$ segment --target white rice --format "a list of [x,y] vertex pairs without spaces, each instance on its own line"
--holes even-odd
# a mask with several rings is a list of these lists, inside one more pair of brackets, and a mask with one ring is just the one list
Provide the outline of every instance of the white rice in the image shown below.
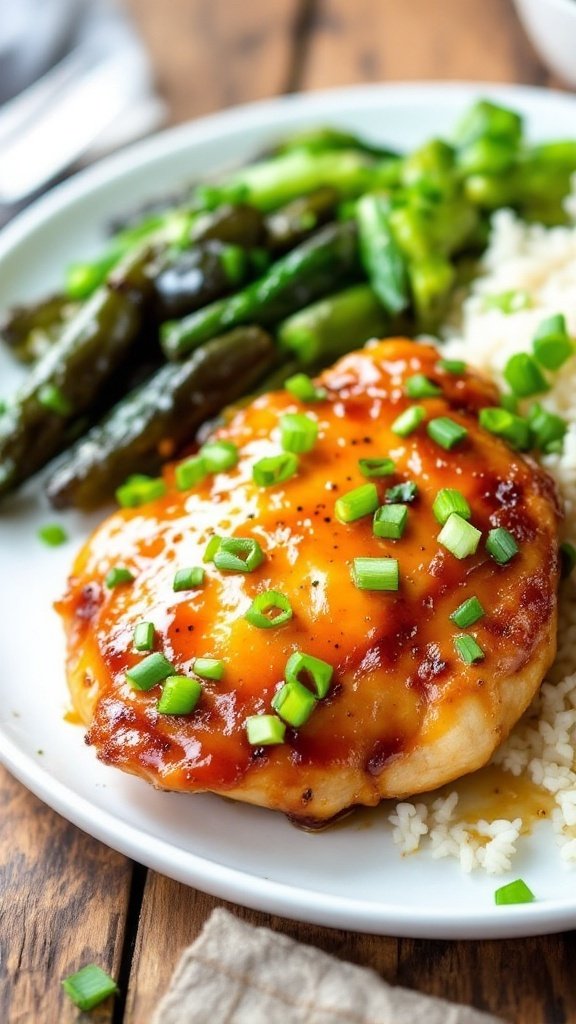
[[[490,245],[484,258],[481,272],[458,308],[458,324],[447,331],[446,356],[464,359],[502,384],[502,369],[512,353],[530,351],[532,338],[539,323],[548,316],[563,312],[571,335],[576,338],[576,227],[547,228],[523,223],[510,211],[499,211],[493,219]],[[568,580],[561,591],[558,655],[535,701],[491,762],[515,776],[525,775],[553,797],[552,826],[562,863],[576,865],[576,585]],[[394,841],[405,855],[426,847],[434,858],[451,857],[457,859],[465,872],[480,869],[491,875],[509,871],[524,824],[522,818],[467,822],[458,816],[458,782],[448,797],[423,796],[420,803],[399,803],[390,817]],[[551,380],[551,390],[539,400],[547,408],[564,416],[570,424],[562,454],[546,456],[542,462],[557,482],[567,512],[562,529],[564,539],[576,540],[576,355]],[[485,297],[517,289],[530,293],[531,307],[511,314],[485,309]],[[576,194],[570,199],[570,212],[576,221]]]

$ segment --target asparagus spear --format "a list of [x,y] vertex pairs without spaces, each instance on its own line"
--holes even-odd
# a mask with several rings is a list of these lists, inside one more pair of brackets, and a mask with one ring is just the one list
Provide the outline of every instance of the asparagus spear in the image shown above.
[[150,283],[143,273],[149,261],[149,253],[141,253],[122,268],[113,282],[98,291],[67,324],[60,338],[32,369],[21,390],[0,420],[0,495],[8,492],[37,471],[66,445],[71,425],[96,404],[102,391],[122,362],[139,333],[142,323],[142,304],[149,295]]
[[166,443],[175,453],[185,440],[190,440],[201,423],[249,390],[272,365],[275,354],[272,338],[259,328],[247,326],[213,339],[198,349],[185,362],[164,364],[150,380],[130,393],[111,410],[109,414],[69,451],[61,457],[47,484],[48,497],[55,508],[74,506],[83,509],[93,508],[107,499],[129,474],[156,472],[166,456]]
[[314,153],[300,148],[269,159],[250,164],[234,173],[220,184],[198,186],[193,197],[200,206],[214,208],[226,202],[247,202],[266,212],[271,211],[321,186],[329,186],[337,190],[341,198],[356,196],[379,183],[379,162],[369,155],[353,149]]
[[267,247],[274,252],[284,252],[298,245],[321,226],[334,219],[339,201],[339,195],[336,189],[325,186],[315,190],[309,194],[295,200],[266,217]]
[[393,315],[406,308],[410,299],[405,258],[395,239],[389,222],[390,210],[390,201],[385,197],[369,194],[362,197],[357,204],[356,212],[359,230],[361,259],[365,270],[375,292],[385,309]]
[[362,283],[321,300],[297,312],[283,322],[278,329],[278,338],[281,349],[296,357],[299,364],[307,366],[325,365],[351,349],[360,346],[369,339],[384,335],[388,326],[388,319],[372,288]]
[[244,323],[255,322],[263,326],[273,325],[284,317],[358,273],[357,229],[351,221],[326,227],[276,262],[264,276],[230,298],[221,300],[179,321],[170,321],[163,325],[161,333],[162,346],[169,359],[181,358],[203,342],[227,329]]
[[33,363],[48,350],[58,338],[64,324],[76,310],[77,306],[64,295],[54,295],[45,299],[25,305],[18,305],[9,310],[0,327],[0,338],[18,360],[24,363]]
[[184,316],[220,298],[245,282],[252,275],[248,251],[237,245],[230,245],[210,240],[196,245],[192,248],[173,255],[153,278],[155,297],[155,313],[159,321]]

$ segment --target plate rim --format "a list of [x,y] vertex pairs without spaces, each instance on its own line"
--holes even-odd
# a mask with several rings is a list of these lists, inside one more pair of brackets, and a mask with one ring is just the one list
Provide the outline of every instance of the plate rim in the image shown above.
[[[0,721],[0,762],[35,795],[69,821],[108,846],[172,878],[217,896],[261,911],[331,927],[416,938],[466,939],[507,938],[550,933],[573,927],[576,920],[576,897],[571,905],[557,899],[495,909],[492,904],[478,910],[459,912],[456,906],[439,916],[438,908],[390,906],[391,915],[386,913],[387,904],[310,890],[254,875],[178,848],[174,843],[125,822],[119,833],[117,815],[97,806],[59,780],[18,745]],[[0,232],[0,260],[4,259],[46,222],[92,192],[163,158],[222,135],[226,131],[241,132],[247,117],[251,128],[274,124],[279,130],[299,114],[337,106],[340,114],[359,105],[413,104],[419,93],[430,102],[434,97],[457,96],[464,102],[474,96],[484,95],[522,106],[565,106],[573,115],[576,111],[576,95],[532,86],[465,81],[449,82],[422,81],[359,85],[279,96],[237,106],[168,128],[81,171],[34,202]],[[142,848],[143,834],[147,844]]]

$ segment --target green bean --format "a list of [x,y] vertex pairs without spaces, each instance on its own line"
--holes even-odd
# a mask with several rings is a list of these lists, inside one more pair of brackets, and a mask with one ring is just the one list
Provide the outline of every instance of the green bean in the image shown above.
[[161,339],[165,354],[171,359],[181,358],[203,342],[227,329],[249,322],[271,327],[284,317],[326,292],[336,284],[357,274],[359,269],[356,227],[352,222],[327,226],[272,265],[267,273],[235,295],[214,303],[179,321],[169,321],[162,326]]
[[392,314],[398,313],[407,307],[409,303],[408,281],[405,258],[395,239],[390,223],[390,201],[385,197],[367,194],[358,201],[356,208],[360,242],[360,250],[363,266],[374,291],[385,309]]
[[297,312],[283,322],[278,329],[278,341],[282,350],[295,356],[300,364],[306,366],[325,365],[354,347],[358,347],[371,338],[384,336],[389,322],[372,288],[364,283],[323,299]]
[[198,349],[185,362],[164,364],[151,379],[124,397],[99,424],[59,459],[48,481],[47,492],[51,504],[57,508],[75,507],[83,509],[93,508],[105,501],[131,473],[157,473],[163,459],[163,447],[168,441],[174,453],[185,440],[192,438],[201,423],[250,390],[270,367],[275,357],[273,340],[259,328],[247,326],[213,339]]

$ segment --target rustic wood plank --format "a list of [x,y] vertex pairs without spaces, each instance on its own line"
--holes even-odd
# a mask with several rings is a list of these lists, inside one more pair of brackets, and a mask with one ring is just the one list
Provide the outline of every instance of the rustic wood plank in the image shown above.
[[[150,871],[147,880],[134,956],[124,1024],[136,1024],[148,1020],[155,1005],[168,986],[172,974],[183,949],[194,941],[215,906],[222,906],[255,926],[264,926],[288,935],[298,941],[318,947],[333,955],[359,964],[373,967],[385,978],[393,980],[397,972],[398,941],[391,938],[369,936],[297,922],[235,906],[179,884]],[[163,956],[157,956],[160,948]]]
[[293,38],[301,12],[301,0],[253,0],[243,3],[231,3],[227,0],[169,0],[168,6],[155,0],[127,0],[151,55],[158,78],[159,89],[168,102],[171,122],[178,122],[225,107],[278,94],[283,91],[290,78],[293,53]]
[[571,979],[575,948],[575,933],[569,933],[517,940],[470,942],[428,942],[421,940],[401,940],[397,982],[427,993],[469,1004],[498,1015],[514,1024],[563,1024],[576,1021],[576,995]]
[[[120,965],[131,877],[131,862],[89,837],[43,805],[0,767],[0,805],[2,809],[2,827],[0,833],[0,904],[2,908],[0,939],[0,1021],[10,1024],[48,1023],[71,1024],[79,1020],[79,1013],[60,988],[61,979],[88,963],[96,962],[117,978]],[[90,1024],[110,1024],[112,1017],[111,999],[90,1014]]]
[[317,0],[301,85],[305,90],[363,82],[398,80],[451,79],[546,84],[550,78],[525,37],[509,0],[481,0],[463,4],[461,0],[412,0],[406,3],[389,0]]

